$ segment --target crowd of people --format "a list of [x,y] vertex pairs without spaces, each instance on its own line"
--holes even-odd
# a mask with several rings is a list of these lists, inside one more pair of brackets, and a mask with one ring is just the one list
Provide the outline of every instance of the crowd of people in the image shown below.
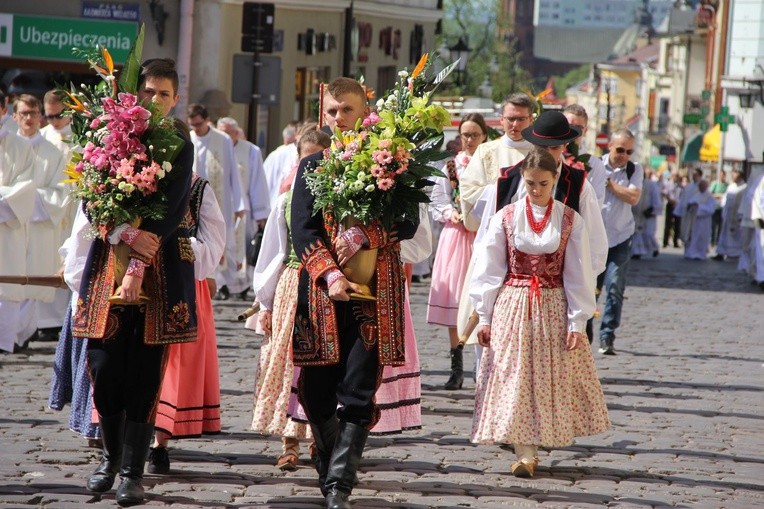
[[[728,184],[723,171],[711,185],[697,167],[688,182],[678,171],[660,172],[631,160],[638,140],[627,128],[613,130],[604,156],[587,155],[582,141],[588,124],[588,113],[579,105],[537,113],[535,99],[520,93],[510,94],[499,109],[503,134],[495,138],[479,113],[462,116],[449,156],[435,164],[442,170],[418,216],[387,227],[378,222],[339,227],[325,211],[316,212],[304,175],[316,170],[337,129],[348,131],[371,113],[365,88],[355,80],[339,77],[326,86],[319,120],[290,123],[283,129],[283,144],[265,157],[230,116],[213,120],[203,104],[191,104],[176,131],[186,142],[173,167],[178,179],[168,196],[168,214],[162,219],[118,226],[104,238],[90,236],[88,218],[61,181],[73,147],[61,95],[53,90],[42,100],[19,94],[0,129],[0,272],[8,274],[59,274],[69,288],[0,286],[0,351],[17,352],[33,337],[57,332],[58,341],[49,406],[59,410],[71,404],[69,427],[102,449],[102,460],[86,484],[92,493],[108,492],[120,476],[116,499],[123,507],[143,502],[142,473],[170,473],[170,440],[221,432],[221,404],[213,300],[250,299],[258,311],[245,325],[263,336],[253,399],[252,431],[281,438],[284,447],[274,466],[293,471],[300,462],[300,441],[305,439],[328,508],[348,508],[368,435],[398,433],[422,426],[419,361],[408,293],[412,265],[424,263],[431,275],[426,322],[446,329],[451,368],[444,390],[463,389],[465,344],[475,348],[475,409],[470,437],[477,444],[512,444],[516,457],[510,468],[515,477],[532,477],[540,462],[539,448],[566,447],[577,437],[605,432],[610,423],[590,344],[595,340],[594,318],[600,296],[604,306],[597,336],[600,355],[614,355],[631,260],[660,255],[657,216],[664,214],[663,248],[683,246],[687,260],[707,259],[713,243],[717,260],[733,259],[764,290],[764,179],[759,175],[748,182],[736,167]],[[178,77],[172,60],[152,59],[141,67],[138,99],[155,103],[166,116],[178,102]],[[342,270],[355,254],[376,249],[375,285],[387,298],[375,302],[350,297],[363,292]],[[130,262],[115,299],[102,288],[115,284],[109,253],[119,244],[130,250]],[[26,258],[11,253],[26,245]],[[8,98],[0,96],[4,116]]]

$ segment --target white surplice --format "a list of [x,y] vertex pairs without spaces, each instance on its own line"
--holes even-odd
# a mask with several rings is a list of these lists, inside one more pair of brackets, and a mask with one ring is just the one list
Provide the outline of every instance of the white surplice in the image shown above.
[[291,144],[282,145],[273,150],[266,158],[263,164],[269,192],[269,201],[271,206],[275,206],[276,201],[280,193],[280,187],[282,182],[290,173],[294,164],[298,161],[298,155],[296,143],[289,143]]
[[716,201],[711,193],[707,191],[696,193],[687,201],[682,221],[683,231],[685,222],[688,223],[689,238],[683,239],[685,243],[684,258],[691,259],[702,260],[707,258],[711,236],[711,226],[712,216],[716,208]]
[[500,169],[510,167],[521,161],[534,145],[526,141],[514,141],[505,134],[501,138],[480,144],[473,155],[466,169],[460,178],[460,196],[465,228],[471,231],[476,231],[480,223],[480,215],[474,216],[473,211],[485,190],[494,186],[499,175]]

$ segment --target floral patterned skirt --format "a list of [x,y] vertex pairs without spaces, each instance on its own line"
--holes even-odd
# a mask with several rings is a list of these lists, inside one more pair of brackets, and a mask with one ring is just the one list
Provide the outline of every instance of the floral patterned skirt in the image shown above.
[[472,441],[476,443],[516,443],[548,447],[565,447],[572,443],[574,437],[593,435],[603,432],[610,426],[607,409],[590,348],[584,344],[572,351],[564,349],[567,330],[567,303],[563,288],[542,288],[538,299],[529,300],[529,288],[503,286],[495,304],[491,332],[491,347],[484,350],[477,381],[475,410],[472,429]]
[[293,421],[287,415],[293,379],[297,373],[292,361],[292,335],[297,302],[299,270],[286,267],[279,278],[275,294],[272,318],[272,335],[265,337],[261,346],[254,398],[252,429],[258,433],[299,438],[307,438],[311,437],[309,428],[306,424]]

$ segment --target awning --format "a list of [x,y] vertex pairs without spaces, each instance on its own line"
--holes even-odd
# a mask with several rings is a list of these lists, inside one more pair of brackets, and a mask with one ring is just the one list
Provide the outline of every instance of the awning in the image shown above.
[[695,162],[700,160],[700,151],[703,141],[703,133],[697,133],[686,143],[684,148],[682,152],[681,162],[684,163],[691,162]]
[[729,124],[727,134],[726,132],[724,147],[724,159],[732,161],[743,161],[750,158],[748,153],[747,142],[741,127],[737,124]]
[[700,160],[706,162],[714,162],[718,161],[721,142],[721,130],[719,124],[717,124],[704,134],[702,140],[702,145],[700,149]]

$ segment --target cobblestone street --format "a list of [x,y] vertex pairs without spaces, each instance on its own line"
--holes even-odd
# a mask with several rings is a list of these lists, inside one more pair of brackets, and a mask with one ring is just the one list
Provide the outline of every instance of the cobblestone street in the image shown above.
[[[571,448],[541,452],[541,465],[535,478],[521,481],[508,473],[515,455],[496,446],[477,446],[469,443],[474,385],[471,374],[462,390],[449,392],[440,388],[447,378],[449,364],[446,331],[425,324],[427,283],[414,284],[411,295],[421,361],[423,429],[395,436],[370,438],[359,472],[360,482],[352,496],[356,508],[413,508],[586,507],[643,508],[674,507],[746,509],[764,506],[764,345],[759,313],[764,313],[764,293],[735,270],[736,261],[684,261],[678,249],[666,249],[659,257],[632,261],[622,323],[616,342],[617,356],[595,355],[613,426],[603,435],[579,439]],[[233,320],[247,304],[231,300],[216,304],[221,377],[223,433],[216,436],[171,442],[172,472],[166,476],[146,475],[147,506],[208,509],[256,507],[320,509],[323,505],[304,444],[300,469],[284,474],[273,466],[281,448],[279,439],[259,436],[250,431],[252,397],[260,338]],[[99,460],[99,452],[67,429],[68,408],[60,413],[46,408],[55,343],[34,341],[24,353],[0,355],[0,508],[42,507],[47,508],[116,507],[113,490],[99,499],[86,491],[85,482]],[[475,359],[468,348],[464,363],[471,370]]]

